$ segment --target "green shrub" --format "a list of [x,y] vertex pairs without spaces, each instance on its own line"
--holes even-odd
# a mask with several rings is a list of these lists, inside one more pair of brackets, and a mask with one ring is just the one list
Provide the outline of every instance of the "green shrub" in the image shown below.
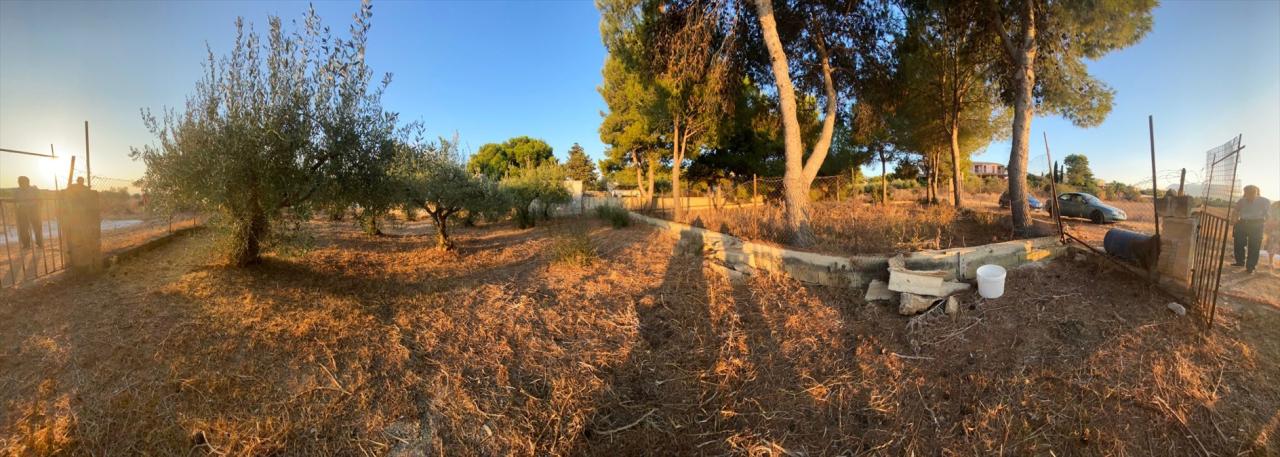
[[625,209],[617,206],[609,205],[596,206],[596,216],[601,219],[609,222],[615,228],[623,228],[630,226],[630,213]]
[[573,226],[557,234],[551,249],[554,262],[580,266],[590,265],[598,256],[597,252],[585,229],[580,226]]

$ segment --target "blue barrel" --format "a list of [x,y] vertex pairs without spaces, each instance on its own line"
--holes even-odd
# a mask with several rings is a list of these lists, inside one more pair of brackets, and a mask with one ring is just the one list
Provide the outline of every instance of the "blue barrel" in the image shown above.
[[1120,229],[1111,229],[1105,234],[1103,245],[1106,253],[1119,258],[1137,262],[1147,257],[1153,246],[1153,235]]

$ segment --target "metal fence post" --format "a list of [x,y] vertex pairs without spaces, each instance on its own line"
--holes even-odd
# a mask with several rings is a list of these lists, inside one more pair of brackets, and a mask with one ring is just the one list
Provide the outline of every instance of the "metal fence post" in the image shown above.
[[7,218],[5,210],[4,201],[0,199],[0,230],[3,230],[3,238],[5,243],[6,265],[7,267],[6,276],[13,278],[13,283],[16,284],[16,275],[14,272],[14,266],[10,248],[10,241],[8,235],[8,229]]

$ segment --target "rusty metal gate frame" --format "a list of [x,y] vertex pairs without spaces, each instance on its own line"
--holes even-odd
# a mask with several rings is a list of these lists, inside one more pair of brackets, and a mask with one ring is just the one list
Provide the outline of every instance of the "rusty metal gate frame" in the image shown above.
[[[1212,328],[1216,315],[1217,302],[1227,247],[1227,240],[1232,230],[1231,218],[1235,203],[1234,198],[1240,151],[1244,148],[1241,134],[1226,144],[1234,144],[1234,148],[1220,157],[1214,157],[1212,149],[1210,161],[1207,160],[1205,174],[1209,180],[1204,189],[1204,199],[1198,217],[1198,227],[1192,265],[1193,271],[1190,291],[1197,313],[1202,319],[1206,330]],[[1227,188],[1227,196],[1226,217],[1211,214],[1209,202],[1213,195],[1213,168],[1230,158],[1230,182]]]
[[1228,237],[1231,227],[1228,219],[1214,215],[1202,210],[1198,215],[1198,231],[1196,235],[1196,244],[1192,264],[1193,272],[1190,289],[1195,311],[1203,321],[1205,328],[1211,328],[1216,314],[1217,297],[1221,283],[1221,275],[1225,259]]
[[[26,259],[20,247],[14,247],[19,240],[10,238],[9,230],[12,226],[18,233],[16,207],[16,200],[11,198],[0,198],[0,241],[4,242],[2,251],[4,263],[0,273],[0,288],[14,287],[64,270],[66,266],[64,239],[60,221],[59,200],[55,197],[40,197],[37,218],[44,246],[30,249],[34,268],[28,271]],[[15,260],[22,262],[23,282],[19,283],[17,279]]]

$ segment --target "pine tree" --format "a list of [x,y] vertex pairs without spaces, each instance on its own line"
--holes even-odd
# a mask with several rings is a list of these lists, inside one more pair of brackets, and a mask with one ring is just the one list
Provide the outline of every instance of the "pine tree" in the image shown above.
[[566,168],[567,176],[571,179],[583,181],[585,187],[593,187],[597,178],[595,165],[587,155],[578,143],[574,143],[569,150],[569,155],[566,164]]

